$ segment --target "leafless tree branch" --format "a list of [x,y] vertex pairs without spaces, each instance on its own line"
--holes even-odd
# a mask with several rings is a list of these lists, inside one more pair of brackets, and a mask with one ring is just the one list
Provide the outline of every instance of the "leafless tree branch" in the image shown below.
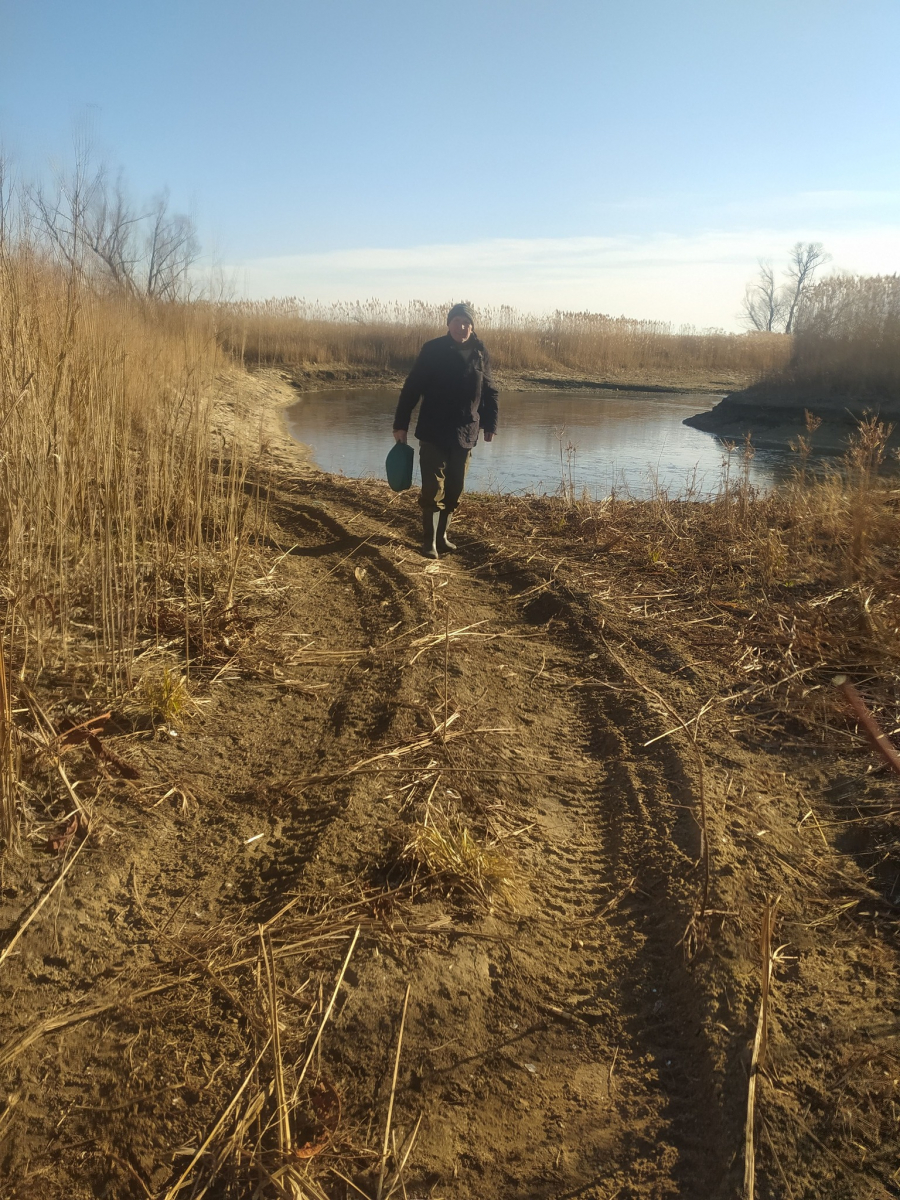
[[135,208],[129,199],[121,177],[111,186],[105,167],[91,165],[89,152],[77,153],[74,169],[57,177],[52,191],[40,186],[27,189],[26,198],[42,240],[67,267],[97,285],[120,288],[136,296],[164,300],[186,299],[190,292],[190,273],[200,251],[194,223],[186,214],[170,213],[168,193],[158,195],[144,212]]
[[751,328],[762,331],[776,331],[781,324],[783,317],[783,301],[780,290],[776,285],[773,268],[770,262],[759,260],[759,272],[755,280],[747,286],[743,303],[743,313]]
[[785,325],[785,332],[789,334],[794,331],[796,320],[802,304],[804,295],[812,280],[814,274],[818,267],[831,260],[831,255],[825,252],[822,243],[817,242],[805,243],[797,242],[791,250],[788,269],[786,273],[787,281],[785,289],[788,298]]
[[760,260],[758,276],[747,285],[742,306],[742,315],[749,328],[762,331],[791,333],[795,331],[803,309],[804,298],[817,269],[832,257],[825,252],[821,243],[815,242],[805,243],[797,242],[791,250],[784,284],[777,285],[771,262]]

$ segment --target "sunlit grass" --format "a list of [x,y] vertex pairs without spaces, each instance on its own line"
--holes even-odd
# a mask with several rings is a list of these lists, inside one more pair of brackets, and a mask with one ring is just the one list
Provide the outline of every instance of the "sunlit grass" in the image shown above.
[[509,859],[484,843],[460,817],[432,809],[426,820],[415,825],[410,840],[403,853],[406,860],[419,866],[441,887],[486,904],[511,901],[515,892],[514,870]]
[[[52,266],[23,239],[14,244],[0,236],[0,615],[7,689],[21,700],[21,688],[35,689],[45,672],[52,672],[109,699],[134,688],[136,658],[151,643],[171,639],[187,649],[203,642],[203,622],[210,608],[226,606],[234,575],[234,557],[246,549],[244,513],[250,503],[242,488],[244,451],[232,440],[211,457],[210,430],[216,373],[224,361],[208,309],[141,301],[123,292],[99,292],[77,274]],[[0,721],[4,807],[13,807],[15,755],[7,705]],[[8,810],[1,825],[7,842],[13,839],[15,820]],[[170,716],[177,689],[158,708]]]
[[[725,387],[750,381],[787,363],[791,339],[773,334],[731,334],[716,330],[676,329],[665,323],[584,312],[557,312],[544,318],[503,307],[479,309],[477,330],[485,338],[498,371],[579,373],[596,379],[628,381],[641,378]],[[375,302],[323,306],[292,298],[222,305],[217,317],[224,346],[248,365],[279,364],[295,367],[337,364],[400,372],[408,369],[424,341],[444,331],[447,307],[416,302],[404,305]]]

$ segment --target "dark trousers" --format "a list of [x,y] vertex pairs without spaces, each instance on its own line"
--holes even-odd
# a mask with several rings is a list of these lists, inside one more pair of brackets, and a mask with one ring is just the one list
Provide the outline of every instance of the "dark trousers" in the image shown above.
[[419,441],[419,459],[422,478],[422,488],[419,502],[424,511],[454,511],[462,494],[469,462],[470,451],[458,447],[448,450],[426,441]]

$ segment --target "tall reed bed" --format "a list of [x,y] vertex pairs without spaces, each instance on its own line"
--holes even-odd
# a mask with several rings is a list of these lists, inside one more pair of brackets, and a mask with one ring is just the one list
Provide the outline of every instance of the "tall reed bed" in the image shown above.
[[819,281],[806,295],[791,355],[789,374],[795,383],[817,386],[861,398],[892,398],[895,403],[900,390],[900,275],[868,277],[836,275]]
[[[715,330],[675,329],[662,322],[632,320],[584,312],[557,312],[544,318],[501,307],[478,310],[478,330],[488,340],[493,359],[500,370],[521,371],[579,372],[597,378],[617,379],[632,376],[713,381],[713,377],[748,382],[787,363],[791,340],[782,335],[757,333],[737,335]],[[376,301],[326,306],[292,298],[222,305],[215,311],[223,345],[248,364],[320,365],[347,364],[389,371],[407,371],[423,341],[444,331],[447,305],[389,304]]]
[[136,656],[159,634],[161,605],[167,604],[169,638],[173,619],[181,623],[184,645],[190,648],[215,596],[226,597],[240,550],[244,502],[241,449],[227,446],[228,470],[210,460],[211,381],[220,356],[210,315],[194,308],[144,304],[122,293],[99,295],[81,277],[53,266],[25,244],[0,243],[0,623],[2,630],[0,705],[0,779],[3,801],[2,833],[8,845],[15,839],[15,738],[9,694],[27,695],[43,672],[58,673],[106,696],[120,694],[134,684]]

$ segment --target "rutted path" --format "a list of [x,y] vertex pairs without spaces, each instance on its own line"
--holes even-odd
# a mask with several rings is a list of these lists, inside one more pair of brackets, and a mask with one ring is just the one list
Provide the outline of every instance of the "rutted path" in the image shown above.
[[[728,925],[707,957],[692,964],[684,937],[702,889],[698,757],[662,735],[672,722],[635,677],[691,688],[692,668],[668,633],[610,643],[595,602],[495,529],[462,516],[457,554],[431,564],[414,550],[418,521],[413,496],[395,497],[383,486],[281,472],[267,497],[274,531],[256,582],[275,597],[253,635],[211,680],[202,710],[177,739],[135,742],[123,736],[117,752],[142,763],[143,781],[101,812],[50,925],[36,924],[4,966],[3,1086],[16,1098],[4,1151],[10,1200],[167,1195],[269,1043],[258,943],[276,945],[285,1062],[302,1061],[349,943],[354,949],[323,1035],[316,1070],[341,1099],[341,1119],[314,1168],[329,1197],[374,1195],[406,987],[410,992],[392,1111],[398,1158],[416,1134],[403,1174],[407,1196],[468,1200],[730,1198],[740,1194],[747,1087],[745,1056],[758,1001],[754,921],[769,883],[758,862],[787,862],[798,892],[789,935],[807,957],[782,980],[780,1074],[766,1094],[782,1149],[810,1112],[828,1088],[822,1069],[803,1066],[826,1016],[824,996],[864,1029],[885,1019],[884,995],[873,986],[862,999],[828,958],[832,929],[806,920],[806,847],[777,777],[723,735],[709,749],[705,785],[719,857],[715,904]],[[471,834],[511,885],[487,906],[414,864],[414,841],[440,823]],[[883,1196],[878,1185],[807,1158],[794,1196]],[[836,855],[822,871],[835,905],[864,885]],[[245,1150],[238,1145],[211,1196],[242,1196]],[[858,1086],[853,1030],[835,1040],[835,1071]],[[859,963],[892,969],[889,938],[867,942]],[[731,778],[743,765],[763,794],[728,799]],[[333,922],[318,942],[302,921],[324,911]],[[795,1117],[788,1105],[812,1097]]]
[[[53,935],[63,949],[52,958],[36,936],[10,966],[20,1016],[6,1045],[21,1097],[13,1161],[44,1154],[53,1165],[44,1196],[97,1194],[138,1195],[132,1175],[162,1196],[183,1164],[171,1152],[209,1128],[240,1076],[245,1022],[257,1020],[223,980],[204,1009],[176,990],[156,1007],[137,1002],[98,1030],[89,1020],[25,1047],[14,1035],[45,1010],[46,961],[59,995],[72,1003],[122,977],[142,979],[173,950],[270,917],[294,894],[339,902],[408,881],[402,849],[428,806],[473,830],[512,864],[515,888],[510,904],[486,913],[420,885],[396,935],[361,940],[323,1048],[324,1063],[344,1100],[344,1137],[372,1147],[386,1102],[399,1006],[408,983],[411,995],[393,1119],[406,1132],[422,1117],[407,1175],[407,1194],[462,1197],[718,1195],[737,1141],[720,1116],[679,941],[685,920],[685,878],[694,866],[679,846],[685,772],[667,749],[651,756],[635,747],[645,736],[646,712],[624,708],[613,690],[583,686],[607,676],[601,648],[576,610],[551,597],[525,567],[496,575],[488,546],[465,539],[461,554],[430,565],[408,546],[416,514],[384,496],[316,477],[296,481],[271,499],[283,542],[278,578],[286,599],[256,648],[213,686],[205,711],[173,745],[155,745],[150,755],[181,801],[119,813],[115,838],[86,852],[82,872],[73,871]],[[412,940],[401,933],[412,912],[436,927],[435,935]],[[305,976],[287,966],[285,992],[302,994]],[[66,1150],[73,1142],[90,1148],[78,1162]],[[445,712],[453,718],[443,745],[439,731]],[[126,1144],[131,1172],[116,1174]],[[31,1195],[21,1174],[11,1196]],[[100,945],[81,931],[104,929]]]
[[[449,642],[449,704],[472,734],[422,756],[421,767],[429,782],[486,819],[517,864],[522,886],[516,916],[493,915],[477,923],[477,937],[416,955],[407,973],[382,958],[369,962],[359,981],[360,1029],[374,995],[399,994],[403,978],[414,985],[406,1067],[416,1088],[398,1101],[427,1108],[417,1154],[423,1180],[437,1180],[460,1196],[662,1195],[728,1195],[741,1120],[726,1129],[702,1032],[703,1016],[679,945],[691,908],[698,837],[689,809],[691,764],[682,764],[667,741],[653,753],[639,748],[658,719],[613,688],[590,686],[618,676],[578,606],[551,597],[527,568],[493,570],[491,547],[461,535],[461,553],[429,565],[414,552],[415,511],[387,496],[320,478],[299,484],[298,512],[327,514],[345,549],[358,545],[344,573],[391,580],[393,594],[402,593],[413,625],[435,633],[469,631]],[[347,837],[362,845],[361,871],[398,817],[396,794],[385,804],[382,785],[362,792],[321,844],[322,871],[347,871]],[[443,638],[401,671],[393,721],[383,721],[387,741],[414,737],[408,716],[418,708],[440,718],[443,700]]]

